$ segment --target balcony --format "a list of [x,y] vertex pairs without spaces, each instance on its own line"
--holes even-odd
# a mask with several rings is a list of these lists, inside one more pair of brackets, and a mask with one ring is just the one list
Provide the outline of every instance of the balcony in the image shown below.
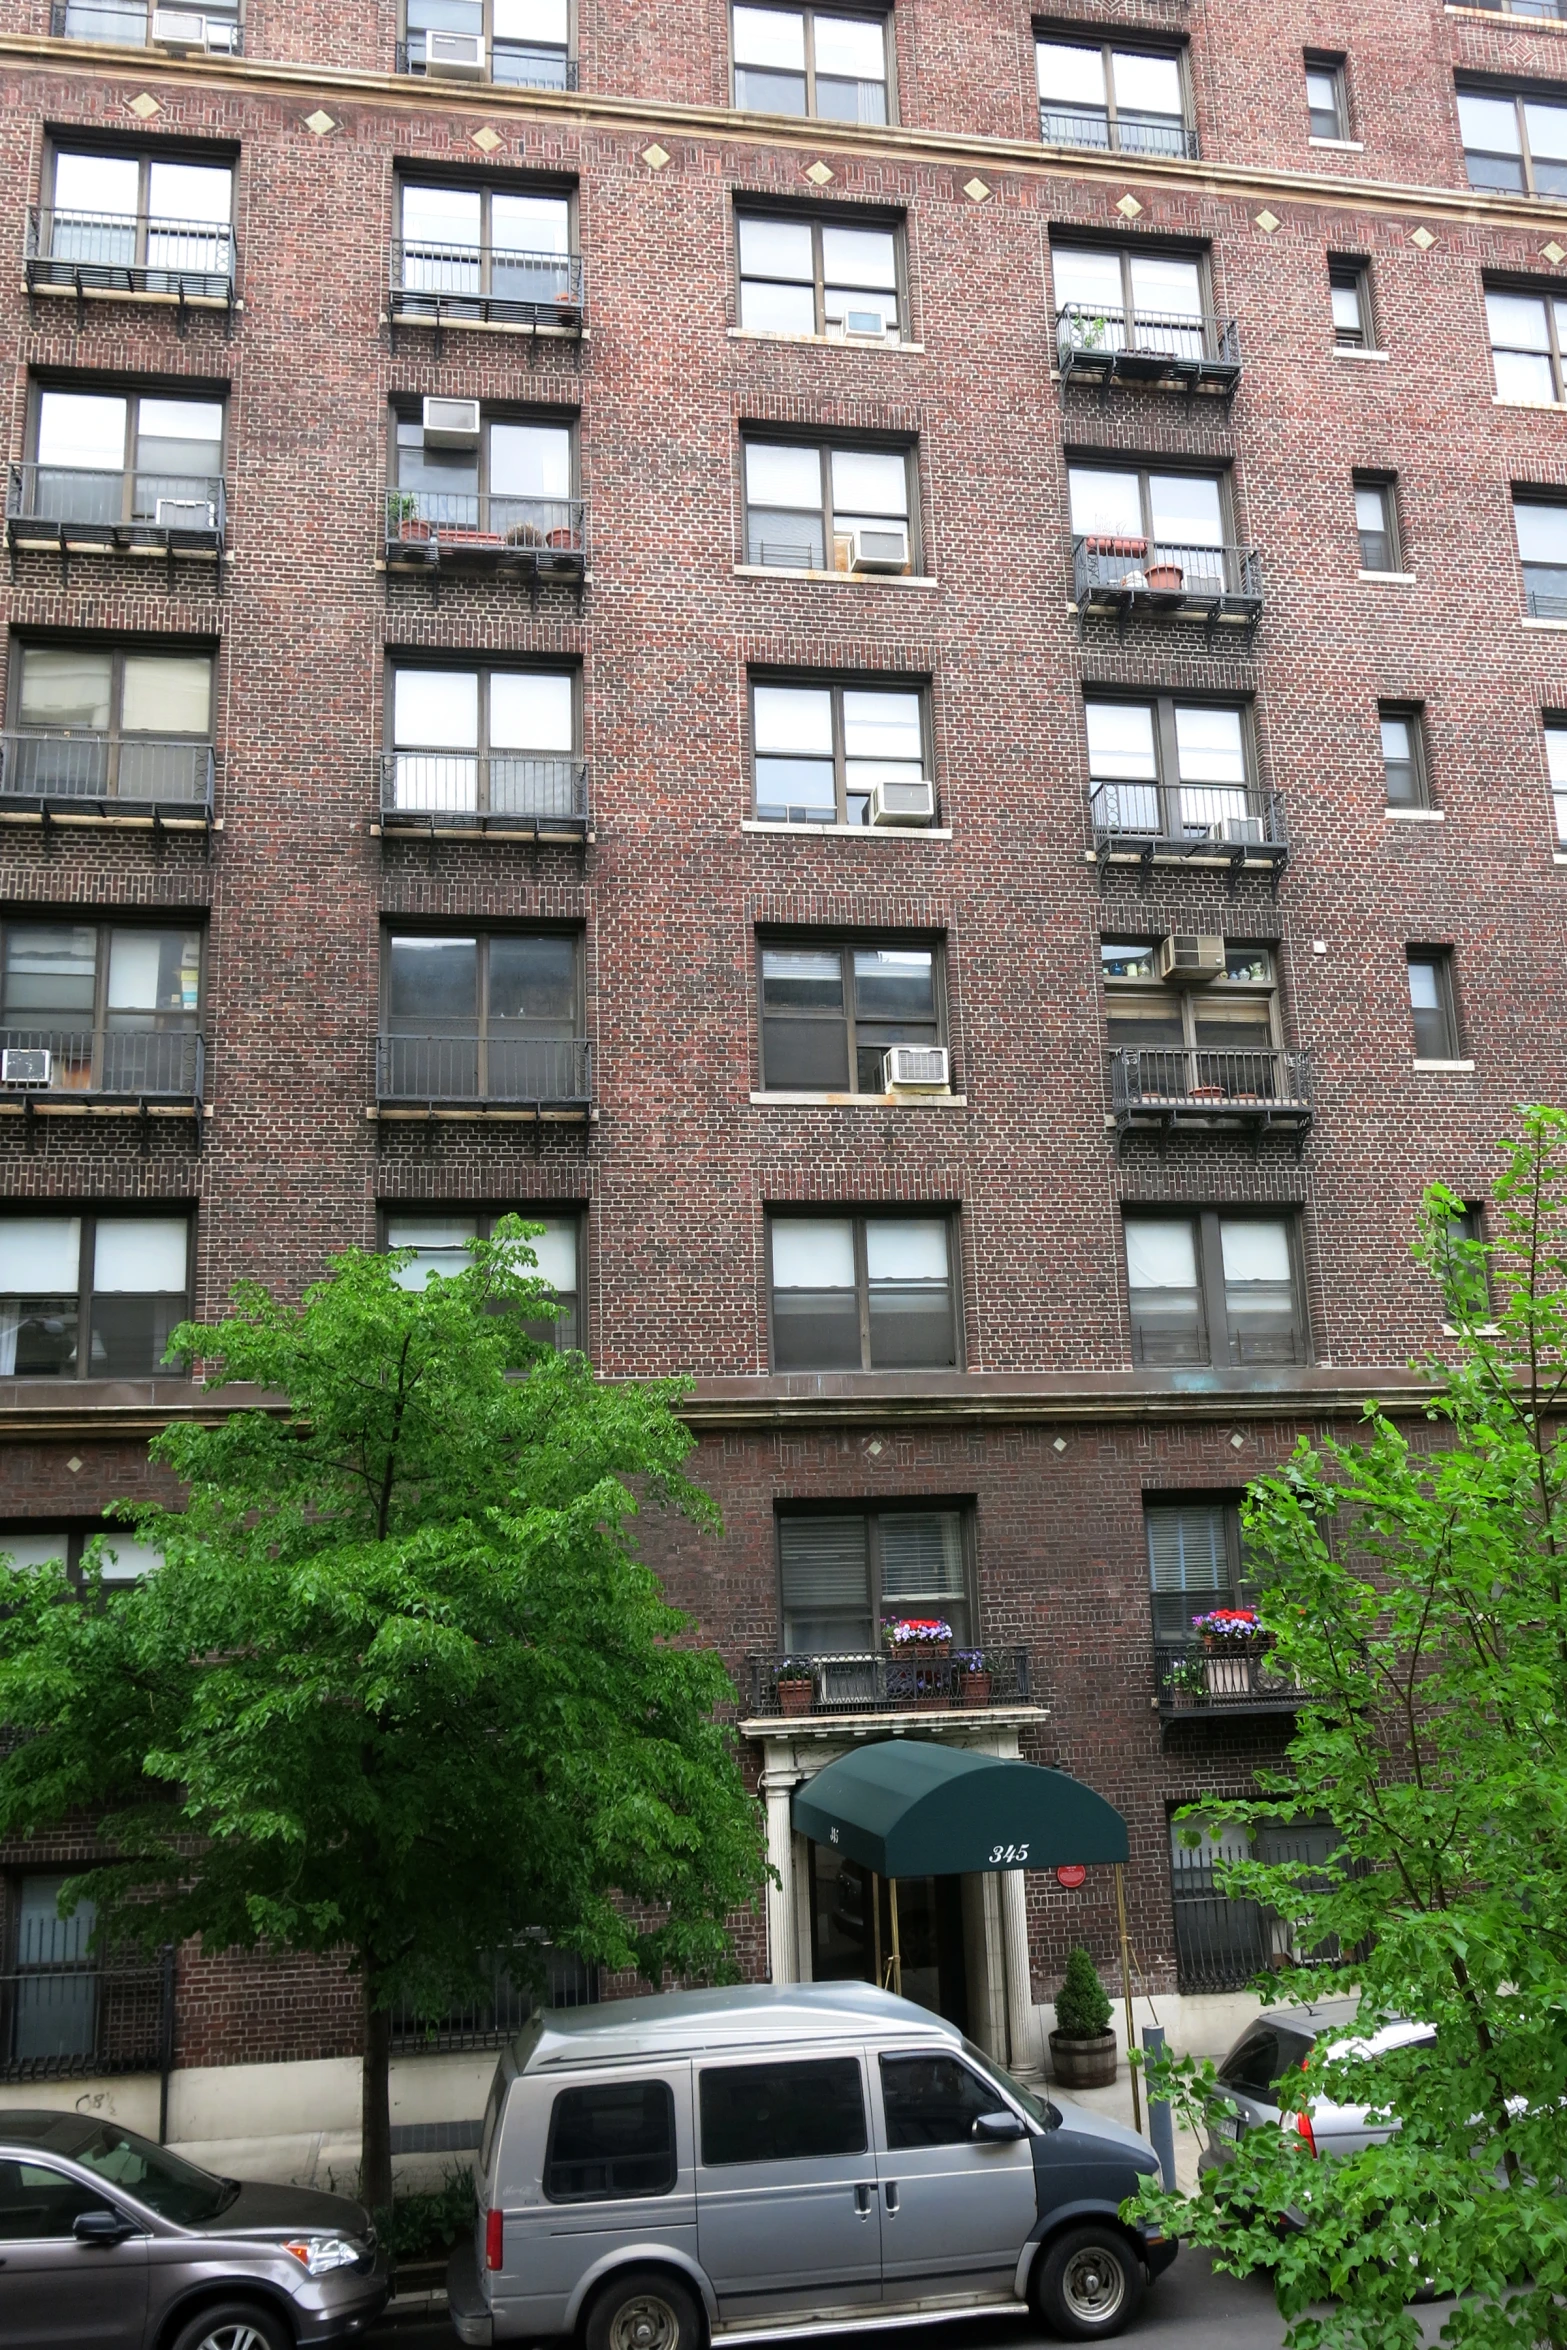
[[449,1034],[384,1034],[377,1042],[377,1115],[395,1117],[492,1117],[533,1121],[587,1121],[591,1115],[591,1046],[581,1038],[455,1035]]
[[1241,363],[1236,322],[1221,323],[1213,317],[1164,316],[1072,303],[1056,311],[1058,363],[1063,381],[1218,393],[1230,397],[1241,375]]
[[94,1031],[9,1027],[0,1029],[0,1115],[22,1116],[29,1122],[38,1115],[96,1115],[189,1116],[195,1121],[198,1148],[204,1107],[205,1039],[189,1028]]
[[585,510],[582,499],[514,496],[495,493],[406,492],[389,490],[385,504],[385,559],[388,569],[438,574],[447,564],[523,578],[535,587],[544,582],[572,583],[580,590],[586,576]]
[[225,544],[226,506],[223,478],[112,471],[29,463],[9,467],[6,520],[9,549],[71,553],[148,555],[221,562]]
[[383,755],[381,766],[381,827],[383,834],[404,831],[463,835],[522,834],[546,841],[590,839],[586,761],[497,753],[399,751]]
[[172,1949],[159,1960],[97,1960],[22,1966],[0,1976],[0,2079],[11,2084],[157,2071],[171,2041],[174,1980]]
[[65,210],[30,208],[24,274],[29,294],[165,302],[177,305],[182,315],[189,307],[232,311],[235,301],[235,247],[232,229],[223,223]]
[[1254,550],[1228,545],[1183,545],[1121,535],[1087,534],[1073,539],[1073,590],[1081,636],[1091,615],[1115,617],[1121,634],[1132,617],[1155,620],[1202,619],[1211,644],[1221,626],[1244,631],[1248,646],[1263,611],[1261,564]]
[[62,820],[210,830],[213,822],[215,761],[212,746],[185,738],[123,737],[99,733],[31,730],[0,735],[0,819],[35,815],[46,822]]
[[1201,1714],[1289,1714],[1318,1701],[1273,1665],[1268,1652],[1211,1653],[1191,1641],[1155,1643],[1156,1704],[1161,1717]]
[[1119,1145],[1133,1128],[1156,1128],[1166,1135],[1182,1128],[1203,1130],[1248,1129],[1258,1141],[1271,1130],[1293,1136],[1298,1156],[1313,1120],[1313,1073],[1309,1054],[1302,1050],[1256,1049],[1214,1050],[1140,1047],[1113,1050],[1109,1056],[1112,1109]]
[[[967,1672],[957,1656],[916,1663],[875,1651],[789,1657],[751,1653],[746,1659],[747,1717],[754,1721],[841,1716],[974,1712],[1033,1705],[1029,1650],[1019,1648],[995,1653],[983,1675]],[[777,1677],[784,1666],[809,1664],[810,1680]]]
[[1146,157],[1197,159],[1199,152],[1197,133],[1170,116],[1119,112],[1113,127],[1106,111],[1040,104],[1041,141],[1047,146],[1096,149]]
[[[488,70],[470,78],[504,86],[570,91],[578,89],[578,62],[555,47],[497,40],[489,56]],[[419,35],[396,44],[396,73],[426,76],[425,36]]]
[[151,46],[178,54],[217,54],[237,57],[243,53],[242,29],[238,22],[222,16],[206,16],[200,8],[152,9],[150,29],[147,0],[53,0],[50,29],[52,37],[140,47]]
[[533,330],[550,329],[581,338],[585,317],[585,273],[581,256],[520,251],[488,246],[438,244],[420,239],[396,239],[391,250],[389,309],[393,324],[521,327]]
[[1089,818],[1100,871],[1110,862],[1223,864],[1236,871],[1252,865],[1269,867],[1274,879],[1287,860],[1289,848],[1283,800],[1277,791],[1226,785],[1183,784],[1175,786],[1120,781],[1097,784],[1089,794]]

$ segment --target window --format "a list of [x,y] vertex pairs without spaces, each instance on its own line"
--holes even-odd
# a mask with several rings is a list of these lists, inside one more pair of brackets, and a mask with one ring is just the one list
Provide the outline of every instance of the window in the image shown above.
[[778,1525],[784,1643],[789,1652],[817,1655],[852,1655],[876,1651],[883,1622],[903,1616],[927,1616],[949,1621],[957,1646],[967,1645],[973,1621],[962,1512],[952,1509],[911,1508],[814,1514],[779,1514]]
[[1552,797],[1558,846],[1567,851],[1567,718],[1549,718],[1545,720],[1544,730],[1548,776]]
[[761,946],[762,1080],[766,1091],[885,1094],[883,1061],[889,1046],[900,1043],[936,1045],[944,1039],[935,948],[925,946],[778,943]]
[[1047,37],[1035,42],[1042,142],[1049,145],[1118,149],[1126,152],[1167,156],[1196,155],[1196,139],[1188,124],[1181,60],[1178,52],[1138,49],[1120,45]]
[[703,2165],[709,2167],[830,2157],[865,2152],[868,2146],[861,2069],[855,2058],[828,2059],[703,2068],[699,2081]]
[[1536,404],[1562,402],[1567,396],[1564,386],[1563,352],[1567,344],[1567,299],[1493,289],[1486,290],[1486,311],[1497,393],[1501,399]]
[[1526,606],[1530,616],[1567,617],[1567,503],[1514,494],[1515,532],[1524,581]]
[[1090,698],[1085,703],[1092,814],[1097,829],[1168,839],[1237,841],[1262,834],[1264,826],[1252,788],[1253,751],[1248,710],[1161,697],[1148,701]]
[[1139,1364],[1216,1363],[1239,1365],[1300,1362],[1309,1359],[1293,1222],[1284,1219],[1237,1215],[1211,1210],[1195,1215],[1167,1216],[1128,1214],[1125,1224],[1133,1356]]
[[141,647],[114,649],[86,644],[24,644],[13,649],[8,784],[14,790],[87,797],[100,795],[128,800],[205,801],[211,772],[212,655],[204,652],[161,652]]
[[1567,193],[1567,102],[1533,98],[1522,91],[1502,93],[1460,90],[1456,98],[1468,180],[1473,188],[1552,195]]
[[[57,26],[66,38],[136,46],[147,45],[149,28],[149,0],[64,0],[63,25]],[[206,44],[213,51],[238,54],[241,45],[239,0],[202,0],[201,12],[206,22]]]
[[1391,807],[1423,808],[1429,804],[1422,712],[1418,705],[1379,703],[1378,714],[1387,803]]
[[1450,950],[1442,948],[1409,948],[1408,953],[1408,979],[1416,1061],[1450,1061],[1459,1058],[1459,1042]]
[[390,803],[398,810],[523,817],[570,816],[576,810],[577,680],[575,671],[429,667],[397,662],[392,670],[387,716],[390,733]]
[[399,190],[401,290],[406,314],[419,315],[418,295],[440,296],[439,313],[444,316],[485,315],[488,303],[553,308],[573,294],[573,201],[567,194],[432,184],[407,179]]
[[926,696],[922,690],[832,683],[816,685],[753,681],[751,693],[756,816],[764,821],[862,826],[869,821],[871,787],[879,781],[918,781],[930,773],[926,731]]
[[748,563],[796,570],[849,572],[868,560],[877,570],[913,571],[911,450],[795,445],[752,439],[744,444]]
[[37,395],[33,421],[33,466],[26,506],[28,514],[81,523],[134,523],[215,530],[223,497],[223,402],[43,388]]
[[1109,1048],[1165,1050],[1177,1057],[1196,1055],[1200,1082],[1220,1084],[1220,1072],[1242,1052],[1269,1056],[1277,1042],[1278,1012],[1273,951],[1267,946],[1225,940],[1224,971],[1205,986],[1184,986],[1158,977],[1156,944],[1147,940],[1101,942]]
[[[191,1221],[187,1215],[138,1216],[83,1214],[0,1218],[0,1376],[150,1378],[159,1371],[172,1329],[189,1316]],[[129,1538],[116,1535],[115,1547],[124,1553]]]
[[1219,1607],[1248,1605],[1250,1601],[1238,1507],[1233,1502],[1193,1501],[1144,1504],[1155,1638],[1188,1641],[1192,1617]]
[[562,89],[575,86],[575,74],[569,52],[569,0],[407,0],[404,60],[407,72],[418,74],[428,71],[428,43],[431,33],[467,35],[482,42],[481,60],[488,58],[489,78],[497,84]]
[[47,1052],[51,1058],[45,1083],[53,1091],[175,1096],[195,1092],[199,1078],[199,1019],[202,987],[201,932],[186,925],[164,927],[12,919],[4,922],[0,966],[0,1043],[11,1049]]
[[73,263],[93,273],[93,282],[105,282],[104,273],[121,273],[118,283],[149,291],[184,291],[186,295],[226,300],[233,283],[233,172],[231,166],[134,154],[61,149],[54,152],[51,197],[41,228],[40,251],[51,261]]
[[458,448],[428,446],[420,416],[396,416],[393,429],[394,503],[399,522],[491,536],[515,544],[557,543],[552,534],[568,533],[567,544],[575,542],[577,524],[574,496],[574,432],[570,423],[482,415],[476,447]]
[[1311,138],[1315,140],[1342,142],[1350,138],[1344,60],[1340,57],[1308,53],[1305,62],[1305,83]]
[[1488,1258],[1485,1247],[1482,1208],[1467,1204],[1461,1211],[1448,1217],[1441,1238],[1441,1252],[1438,1269],[1445,1310],[1450,1324],[1468,1330],[1490,1322],[1492,1309]]
[[899,341],[902,330],[903,307],[900,292],[901,231],[892,225],[860,225],[817,217],[797,218],[742,212],[737,217],[740,284],[740,324],[748,331],[788,336],[837,335]]
[[543,2181],[545,2199],[555,2203],[578,2203],[667,2194],[674,2189],[677,2173],[674,2104],[671,2088],[662,2080],[622,2081],[565,2090],[557,2094],[552,2110]]
[[736,4],[733,11],[735,103],[739,108],[777,114],[806,115],[861,124],[885,124],[890,118],[886,19],[883,15],[841,14],[817,8],[789,9]]
[[1068,472],[1071,528],[1091,545],[1115,542],[1112,549],[1143,565],[1168,557],[1182,564],[1188,594],[1222,593],[1226,581],[1223,550],[1229,538],[1225,477],[1220,475],[1071,465]]
[[1329,267],[1330,300],[1335,342],[1339,348],[1366,349],[1375,347],[1370,291],[1370,275],[1367,263],[1350,260],[1330,260]]
[[951,1368],[958,1360],[951,1258],[951,1229],[947,1217],[775,1216],[770,1224],[772,1356],[774,1370]]
[[389,1096],[468,1100],[574,1100],[584,1094],[578,942],[574,934],[559,932],[500,932],[443,936],[392,930],[385,941],[382,1091]]
[[99,1570],[105,1584],[133,1582],[162,1565],[162,1551],[134,1537],[128,1529],[103,1522],[84,1521],[73,1525],[46,1526],[27,1519],[8,1526],[0,1525],[0,1557],[16,1570],[31,1570],[54,1562],[64,1565],[73,1582],[80,1578],[84,1551],[95,1536],[103,1539]]
[[882,2056],[878,2059],[888,2148],[895,2151],[971,2142],[978,2117],[1002,2109],[996,2088],[953,2057],[932,2055]]
[[1359,544],[1361,571],[1384,574],[1396,573],[1402,568],[1393,482],[1389,479],[1357,478],[1353,488],[1355,520]]
[[1056,244],[1051,248],[1051,267],[1057,311],[1070,313],[1079,339],[1100,338],[1113,349],[1155,350],[1181,357],[1204,358],[1203,321],[1209,309],[1201,260],[1161,253]]
[[512,1209],[486,1213],[450,1215],[441,1212],[387,1215],[383,1221],[386,1248],[418,1251],[396,1276],[402,1287],[421,1290],[432,1276],[449,1277],[466,1272],[472,1263],[465,1243],[489,1236],[499,1214],[518,1213],[531,1222],[542,1222],[546,1229],[529,1242],[536,1265],[523,1271],[552,1285],[563,1313],[556,1321],[542,1320],[531,1326],[531,1335],[565,1350],[581,1346],[581,1218],[575,1215],[536,1214],[530,1202]]

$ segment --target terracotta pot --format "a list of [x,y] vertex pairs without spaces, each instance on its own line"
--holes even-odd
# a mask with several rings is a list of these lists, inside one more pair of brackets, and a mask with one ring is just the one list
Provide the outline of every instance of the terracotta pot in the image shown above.
[[1055,2080],[1064,2087],[1090,2088],[1112,2086],[1116,2080],[1118,2060],[1115,2034],[1106,2033],[1087,2038],[1070,2037],[1053,2031],[1048,2038]]
[[398,535],[401,542],[428,542],[431,528],[429,522],[413,518],[405,518],[400,521]]
[[783,1680],[776,1684],[780,1711],[782,1715],[797,1716],[810,1712],[813,1693],[812,1683],[808,1680]]
[[549,531],[546,535],[545,542],[549,548],[559,551],[570,550],[574,545],[574,532],[568,527],[559,527]]
[[1184,573],[1181,566],[1170,563],[1156,563],[1149,566],[1146,574],[1149,591],[1157,593],[1180,593],[1184,584]]
[[990,1700],[992,1689],[992,1675],[987,1671],[967,1672],[960,1673],[960,1699],[965,1706],[987,1706]]

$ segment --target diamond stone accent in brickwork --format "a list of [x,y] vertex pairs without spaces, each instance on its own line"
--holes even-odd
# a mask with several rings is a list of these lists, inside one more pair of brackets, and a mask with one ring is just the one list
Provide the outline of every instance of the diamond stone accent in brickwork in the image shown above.
[[989,185],[975,175],[964,183],[964,192],[975,204],[987,200],[991,193]]
[[493,154],[503,143],[502,136],[487,124],[472,135],[471,143],[487,155]]
[[1129,220],[1139,217],[1144,208],[1137,198],[1128,192],[1119,199],[1115,209]]
[[656,142],[642,151],[641,159],[653,170],[661,170],[670,160],[669,152]]
[[1271,236],[1281,224],[1278,218],[1269,210],[1265,210],[1255,217],[1255,225]]
[[1410,241],[1422,251],[1427,251],[1438,241],[1430,230],[1421,225],[1413,232]]
[[1559,264],[1567,255],[1567,251],[1553,239],[1542,248],[1542,256],[1554,265]]
[[317,109],[305,118],[305,126],[318,136],[324,135],[337,127],[334,118],[323,109]]
[[833,180],[834,172],[823,162],[819,160],[807,167],[805,175],[816,187],[824,186]]
[[129,110],[145,123],[162,110],[160,102],[149,93],[144,91],[134,98],[128,101]]

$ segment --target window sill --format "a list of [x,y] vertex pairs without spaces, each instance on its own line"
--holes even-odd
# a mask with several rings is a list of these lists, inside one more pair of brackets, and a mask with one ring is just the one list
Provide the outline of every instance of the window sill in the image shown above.
[[1327,138],[1311,135],[1308,139],[1308,146],[1313,149],[1351,153],[1364,153],[1364,142],[1358,140]]
[[1567,630],[1567,619],[1530,616],[1523,616],[1521,622],[1523,629],[1546,632],[1559,632]]
[[1384,350],[1355,345],[1334,344],[1333,353],[1336,359],[1358,362],[1388,363],[1391,354]]
[[[1494,1338],[1501,1335],[1501,1326],[1494,1323],[1473,1326],[1468,1335],[1483,1338]],[[1452,1338],[1456,1338],[1466,1335],[1458,1326],[1445,1323],[1441,1326],[1443,1335]]]
[[1476,1065],[1472,1059],[1427,1059],[1416,1057],[1411,1064],[1416,1072],[1473,1072]]
[[893,338],[785,334],[730,326],[726,331],[728,339],[795,347],[811,347],[858,350],[870,352],[899,352],[923,356],[925,349],[924,343]]
[[1567,866],[1567,851],[1558,850],[1553,853],[1553,863],[1559,866]]
[[1385,818],[1391,822],[1418,823],[1445,823],[1445,810],[1422,808],[1409,808],[1388,806],[1384,810]]
[[748,1097],[750,1106],[815,1107],[835,1107],[907,1110],[945,1109],[967,1106],[967,1096],[960,1094],[891,1094],[873,1095],[821,1092],[781,1092],[751,1091]]
[[1360,569],[1356,575],[1361,582],[1380,584],[1415,584],[1417,575],[1401,571],[1381,571]]
[[953,837],[951,828],[940,826],[883,826],[790,822],[744,819],[741,826],[742,832],[888,840],[915,838],[949,840]]
[[851,573],[834,570],[813,570],[736,563],[732,568],[736,577],[798,581],[820,584],[829,583],[855,587],[935,589],[939,583],[935,575]]
[[1491,405],[1530,412],[1549,413],[1567,413],[1567,401],[1540,401],[1519,399],[1500,395],[1493,395]]

